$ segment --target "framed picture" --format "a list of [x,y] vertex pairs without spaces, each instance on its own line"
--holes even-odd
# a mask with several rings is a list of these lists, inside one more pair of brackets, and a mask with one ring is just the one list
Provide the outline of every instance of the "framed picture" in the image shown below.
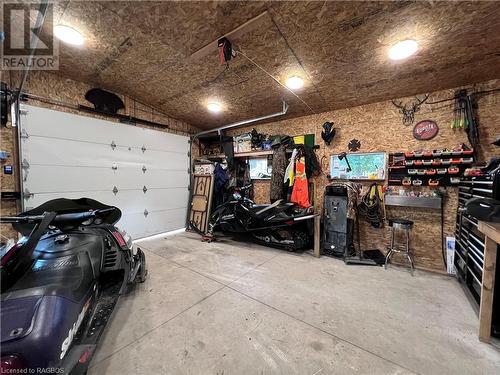
[[363,180],[385,180],[387,167],[386,154],[385,152],[371,152],[369,153],[348,153],[347,158],[351,167],[351,171],[347,172],[347,163],[344,157],[341,161],[336,154],[331,156],[330,163],[330,174],[332,179]]
[[252,179],[271,179],[272,169],[272,162],[267,158],[252,158],[248,160],[249,164],[250,178]]

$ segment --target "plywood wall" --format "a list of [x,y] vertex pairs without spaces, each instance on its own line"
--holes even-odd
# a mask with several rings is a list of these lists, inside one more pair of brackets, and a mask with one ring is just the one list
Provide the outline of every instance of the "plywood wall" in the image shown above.
[[[412,135],[412,126],[403,126],[401,114],[390,101],[382,102],[292,119],[268,123],[231,130],[227,135],[235,135],[250,131],[254,127],[260,132],[273,135],[278,134],[297,135],[315,133],[316,143],[320,145],[317,155],[324,167],[323,173],[314,180],[316,187],[316,203],[319,208],[322,204],[324,188],[330,181],[326,178],[329,168],[329,158],[331,154],[348,151],[347,145],[351,139],[355,138],[361,141],[361,152],[377,151],[394,152],[406,150],[451,148],[461,143],[468,143],[466,133],[462,130],[451,129],[450,125],[453,118],[453,101],[430,105],[423,105],[420,111],[416,114],[415,123],[421,120],[431,119],[437,122],[440,128],[438,136],[429,141],[417,141]],[[407,218],[415,221],[412,237],[412,246],[418,267],[438,271],[445,271],[441,253],[440,214],[438,210],[392,208],[388,208],[387,217]],[[500,134],[500,92],[482,97],[479,101],[479,113],[481,146],[478,157],[483,161],[500,154],[500,150],[491,144]],[[388,228],[376,229],[364,223],[361,226],[361,245],[363,249],[377,248],[384,251],[388,242]],[[448,188],[444,211],[445,215],[444,235],[453,235],[457,202],[457,188]],[[326,146],[321,137],[322,124],[326,121],[333,121],[338,133],[330,146]],[[269,182],[260,181],[255,183],[254,190],[255,198],[258,203],[269,203]],[[431,93],[429,103],[452,97],[455,89]],[[500,87],[500,79],[477,85],[477,90],[488,90]],[[410,101],[414,98],[402,98],[403,102]]]
[[[75,105],[93,106],[83,98],[85,94],[93,86],[86,83],[64,78],[52,73],[39,71],[34,71],[29,74],[28,79],[24,87],[25,92],[38,96]],[[177,134],[188,135],[198,132],[197,128],[185,122],[177,120],[124,94],[118,94],[125,103],[125,109],[120,111],[120,113],[169,126],[164,128],[154,127],[154,129]],[[10,155],[9,159],[1,165],[14,165],[14,175],[7,175],[1,174],[1,191],[17,191],[17,166],[15,140],[17,136],[16,130],[9,122],[6,127],[0,128],[1,150],[7,151]],[[120,126],[118,121],[109,118],[80,111],[60,105],[48,104],[42,101],[28,100],[29,104],[82,115],[99,118],[117,123]],[[19,211],[15,201],[2,200],[0,208],[1,215],[12,215]],[[1,79],[12,87],[18,87],[20,80],[19,72],[3,72]],[[14,237],[15,233],[10,227],[3,224],[0,228],[2,236],[9,237]],[[146,125],[138,124],[137,126],[151,127]]]

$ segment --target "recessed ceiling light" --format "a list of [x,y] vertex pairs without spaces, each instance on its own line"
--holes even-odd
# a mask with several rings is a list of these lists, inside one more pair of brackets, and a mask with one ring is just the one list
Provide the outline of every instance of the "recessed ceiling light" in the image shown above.
[[82,34],[73,28],[65,25],[56,25],[54,28],[54,33],[56,37],[66,43],[74,45],[83,45],[84,41],[84,38]]
[[291,89],[293,90],[302,88],[304,84],[304,82],[302,78],[295,76],[291,76],[293,77],[288,78],[286,82],[286,86]]
[[221,110],[222,109],[220,104],[215,102],[212,102],[207,104],[207,107],[209,111],[216,113],[220,112]]
[[404,59],[414,54],[418,49],[418,43],[414,40],[405,40],[396,43],[390,48],[389,53],[389,58],[393,60],[399,60]]

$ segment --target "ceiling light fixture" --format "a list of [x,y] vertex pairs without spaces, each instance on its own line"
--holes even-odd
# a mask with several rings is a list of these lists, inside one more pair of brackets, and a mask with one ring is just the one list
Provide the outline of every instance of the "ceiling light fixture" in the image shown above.
[[286,86],[291,89],[293,90],[302,88],[304,84],[304,82],[302,78],[295,76],[291,76],[293,77],[288,78],[286,82]]
[[401,60],[407,58],[415,53],[418,49],[418,43],[414,40],[405,40],[398,42],[391,47],[389,51],[389,58],[393,60]]
[[80,32],[73,28],[65,25],[56,25],[54,28],[54,35],[59,39],[66,43],[74,45],[83,45],[84,41],[84,37]]
[[218,103],[212,102],[207,104],[207,107],[209,111],[215,113],[219,113],[222,109],[220,104]]

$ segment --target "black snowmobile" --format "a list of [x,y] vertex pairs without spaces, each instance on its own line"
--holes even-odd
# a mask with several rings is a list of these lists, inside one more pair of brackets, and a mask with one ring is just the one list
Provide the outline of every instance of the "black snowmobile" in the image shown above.
[[[236,189],[229,200],[216,208],[210,217],[206,234],[201,233],[205,241],[211,241],[215,239],[214,233],[219,230],[226,233],[241,234],[248,233],[260,243],[274,247],[283,248],[290,251],[294,251],[306,248],[310,244],[312,229],[312,220],[315,216],[313,207],[301,208],[292,203],[284,203],[280,200],[268,205],[258,205],[244,195],[252,186],[249,185]],[[192,227],[199,232],[192,222]]]
[[82,198],[76,200],[58,199],[47,202],[36,208],[14,217],[2,217],[0,223],[12,223],[14,228],[24,236],[1,257],[1,373],[43,373],[84,374],[95,351],[97,343],[111,315],[119,296],[135,283],[144,281],[147,274],[144,252],[137,248],[133,249],[130,237],[113,225],[122,217],[119,208],[105,205],[91,199]]

